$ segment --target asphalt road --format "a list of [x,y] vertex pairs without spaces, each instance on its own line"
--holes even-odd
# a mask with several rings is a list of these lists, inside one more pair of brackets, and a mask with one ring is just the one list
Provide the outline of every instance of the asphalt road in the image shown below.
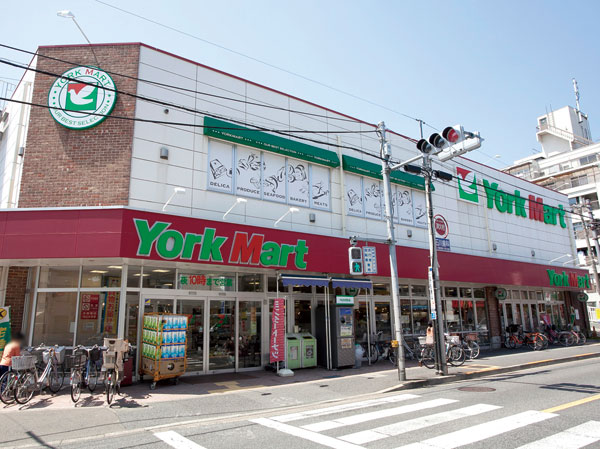
[[144,407],[127,407],[126,401],[118,408],[99,407],[67,410],[39,409],[1,415],[0,447],[123,448],[129,447],[197,449],[248,448],[322,448],[358,449],[479,447],[494,448],[559,448],[600,447],[600,359],[590,359],[434,387],[381,394],[357,395],[360,391],[340,391],[346,383],[324,382],[308,385],[298,384],[270,390],[252,390],[185,400],[161,402]]

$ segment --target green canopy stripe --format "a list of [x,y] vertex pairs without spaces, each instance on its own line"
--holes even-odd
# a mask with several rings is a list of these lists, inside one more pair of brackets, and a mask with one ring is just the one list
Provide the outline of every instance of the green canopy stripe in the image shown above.
[[[342,155],[342,161],[343,169],[349,172],[381,180],[383,178],[381,172],[382,170],[381,165],[345,155]],[[397,184],[420,190],[425,190],[425,183],[423,177],[413,174],[397,171],[392,171],[390,175],[391,182]]]
[[307,144],[264,132],[223,121],[210,117],[204,116],[204,134],[213,137],[228,141],[233,143],[240,144],[319,164],[331,167],[338,167],[340,163],[337,153]]

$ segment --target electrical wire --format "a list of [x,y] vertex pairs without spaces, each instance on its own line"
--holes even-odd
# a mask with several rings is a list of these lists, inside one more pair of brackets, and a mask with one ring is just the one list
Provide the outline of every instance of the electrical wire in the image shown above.
[[180,34],[200,41],[218,48],[267,66],[272,68],[321,86],[377,107],[399,115],[412,120],[418,121],[420,120],[409,115],[380,104],[359,96],[327,84],[276,65],[257,58],[229,48],[192,34],[182,30],[132,12],[100,0],[95,0],[96,2],[137,18]]

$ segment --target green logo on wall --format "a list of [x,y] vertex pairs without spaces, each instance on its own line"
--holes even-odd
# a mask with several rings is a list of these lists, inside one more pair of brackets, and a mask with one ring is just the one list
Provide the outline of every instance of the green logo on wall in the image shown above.
[[503,288],[497,288],[495,292],[495,297],[499,300],[505,300],[507,297],[507,290]]
[[459,198],[464,200],[473,202],[478,203],[479,198],[478,196],[476,175],[472,171],[465,169],[461,167],[456,167],[457,173]]
[[98,125],[111,113],[116,103],[117,96],[114,82],[108,73],[98,69],[89,67],[76,67],[67,71],[52,84],[48,97],[48,103],[52,117],[60,124],[70,129],[87,129]]

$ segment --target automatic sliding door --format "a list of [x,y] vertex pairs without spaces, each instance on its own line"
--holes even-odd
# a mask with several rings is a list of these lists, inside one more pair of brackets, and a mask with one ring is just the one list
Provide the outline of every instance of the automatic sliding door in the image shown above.
[[187,356],[187,372],[202,372],[204,367],[203,361],[204,349],[204,326],[205,306],[206,300],[202,299],[189,300],[185,299],[183,300],[178,300],[178,312],[182,314],[188,315],[187,342],[186,354]]
[[209,323],[209,370],[235,369],[235,353],[236,349],[235,332],[235,300],[210,300]]
[[261,354],[261,326],[262,320],[261,311],[262,301],[247,301],[239,300],[239,322],[238,369],[262,366]]

